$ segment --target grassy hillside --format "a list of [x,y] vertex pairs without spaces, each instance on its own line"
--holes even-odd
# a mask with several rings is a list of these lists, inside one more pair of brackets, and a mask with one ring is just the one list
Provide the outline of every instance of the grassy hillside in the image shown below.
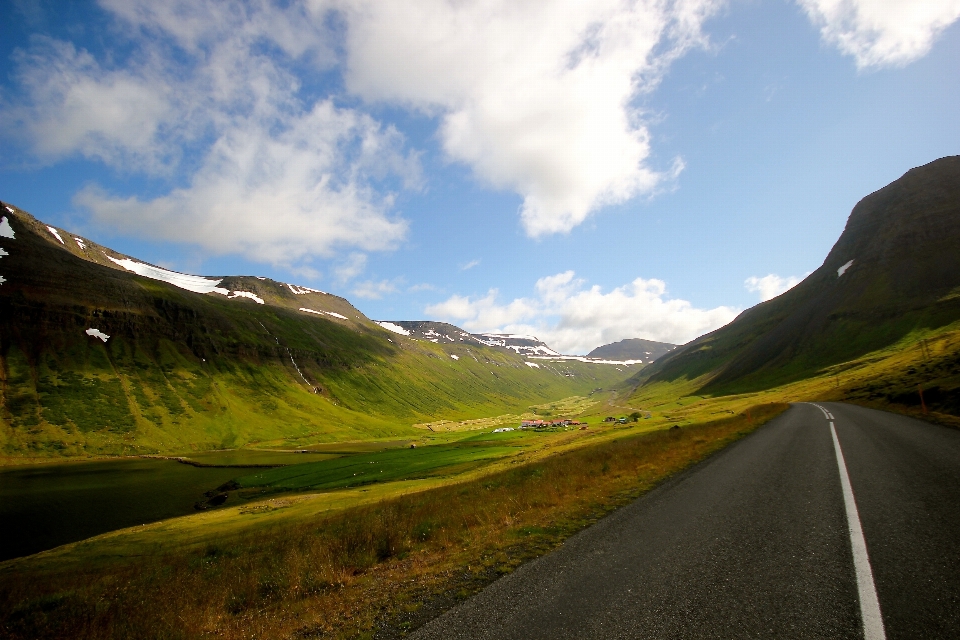
[[[697,393],[716,395],[753,392],[799,381],[869,354],[943,330],[960,318],[960,157],[948,157],[909,171],[902,178],[863,199],[853,210],[844,231],[820,268],[795,287],[774,299],[747,310],[733,322],[676,350],[633,378],[630,386],[690,382]],[[953,386],[943,393],[956,393]]]
[[[531,404],[581,394],[616,384],[635,370],[575,362],[528,367],[518,355],[481,346],[461,344],[439,345],[386,332],[340,297],[264,279],[240,277],[223,278],[218,285],[230,294],[196,293],[132,273],[107,258],[128,258],[59,229],[59,240],[42,223],[13,207],[1,209],[15,237],[0,237],[5,253],[0,266],[0,416],[0,457],[171,452],[260,444],[283,445],[388,437],[421,433],[411,425],[432,420],[474,418],[524,410]],[[90,328],[109,336],[107,342],[85,332]]]

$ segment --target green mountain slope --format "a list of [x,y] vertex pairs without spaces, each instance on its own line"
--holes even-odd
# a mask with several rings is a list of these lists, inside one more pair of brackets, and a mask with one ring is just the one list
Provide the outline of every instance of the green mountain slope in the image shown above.
[[365,317],[346,300],[315,290],[253,277],[200,278],[185,276],[188,286],[211,292],[199,293],[129,271],[149,272],[152,267],[62,230],[50,228],[10,204],[1,205],[0,246],[0,456],[101,453],[166,452],[238,446],[253,443],[287,444],[387,437],[421,433],[410,425],[440,418],[470,418],[525,409],[530,404],[584,393],[619,383],[627,373],[610,366],[571,362],[528,367],[518,355],[477,345],[441,345],[390,333]]
[[896,181],[860,201],[850,215],[845,230],[821,266],[797,286],[774,299],[747,310],[728,325],[677,349],[628,381],[632,386],[695,380],[698,393],[719,394],[758,391],[811,376],[827,368],[894,345],[911,335],[935,332],[960,320],[960,157],[947,157],[910,171]]

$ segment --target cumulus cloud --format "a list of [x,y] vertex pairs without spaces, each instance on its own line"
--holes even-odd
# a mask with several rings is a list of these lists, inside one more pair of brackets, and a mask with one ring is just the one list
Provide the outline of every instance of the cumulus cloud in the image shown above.
[[576,278],[572,270],[537,280],[534,296],[500,303],[497,289],[492,289],[484,297],[474,298],[455,295],[440,303],[428,306],[425,311],[429,316],[456,323],[472,331],[487,331],[535,335],[561,353],[584,354],[598,346],[626,338],[643,338],[677,344],[682,344],[728,323],[736,316],[738,310],[723,306],[712,309],[697,309],[687,301],[668,297],[665,284],[662,280],[640,278],[606,293],[598,285],[588,287],[584,280]]
[[335,273],[339,281],[343,283],[353,279],[359,275],[365,270],[367,262],[367,258],[366,254],[358,253],[352,253],[339,265],[335,269]]
[[291,2],[100,0],[116,22],[117,44],[98,57],[67,42],[39,36],[16,56],[21,93],[4,115],[40,159],[51,162],[81,155],[121,170],[166,178],[172,186],[167,194],[145,199],[109,193],[93,184],[77,195],[76,203],[91,210],[95,218],[128,232],[168,240],[192,242],[212,251],[241,253],[253,259],[294,266],[299,260],[340,250],[374,251],[395,246],[407,230],[404,221],[389,217],[396,191],[421,186],[418,153],[406,151],[403,135],[358,110],[302,90],[321,72],[342,72],[346,91],[371,103],[383,102],[437,115],[443,148],[450,158],[467,164],[484,183],[522,195],[521,220],[530,236],[569,231],[599,207],[651,192],[683,168],[679,160],[662,172],[649,165],[650,139],[636,98],[656,86],[670,62],[704,40],[699,28],[724,0],[548,0],[531,4],[507,1],[296,0]]
[[776,274],[769,274],[763,277],[752,276],[746,279],[744,284],[748,291],[759,293],[760,301],[764,302],[778,296],[788,290],[792,288],[802,281],[810,273],[807,273],[802,276],[796,276],[782,277]]
[[723,3],[719,0],[595,0],[587,3],[574,0],[455,2],[443,0],[358,0],[342,3],[347,20],[345,76],[348,90],[366,99],[406,105],[440,117],[440,139],[449,158],[468,164],[478,178],[494,187],[513,191],[522,196],[521,221],[530,236],[569,231],[599,207],[649,192],[683,168],[679,160],[664,174],[649,166],[650,139],[641,111],[632,106],[637,96],[655,87],[668,63],[703,40],[700,25]]
[[68,43],[46,38],[35,38],[30,50],[18,53],[18,77],[24,90],[22,100],[10,110],[38,157],[54,160],[76,155],[99,160],[119,169],[166,177],[178,185],[159,197],[144,199],[110,193],[93,184],[76,194],[74,203],[91,211],[95,219],[136,235],[192,243],[216,253],[239,253],[253,259],[287,266],[345,249],[372,251],[393,248],[406,234],[407,222],[390,215],[395,188],[416,188],[420,180],[417,155],[404,150],[405,140],[398,131],[353,108],[339,106],[328,97],[304,101],[300,91],[303,68],[318,70],[333,60],[326,43],[334,41],[324,19],[326,9],[294,2],[281,6],[268,2],[153,2],[104,0],[103,4],[131,34],[131,53],[110,52],[102,61]]
[[938,35],[960,17],[960,0],[798,0],[812,21],[819,26],[824,40],[838,47],[843,53],[854,57],[859,68],[906,65],[926,55]]
[[18,70],[17,77],[27,101],[7,111],[7,121],[14,127],[6,133],[26,136],[35,153],[45,161],[55,161],[74,154],[101,161],[116,167],[134,168],[156,173],[168,168],[178,154],[172,140],[163,140],[163,133],[175,119],[176,97],[163,78],[152,72],[103,69],[89,52],[76,49],[73,44],[35,35],[29,50],[14,52]]
[[377,300],[383,297],[398,292],[398,287],[396,281],[385,280],[377,281],[368,280],[357,284],[353,291],[353,295],[359,298],[373,300]]

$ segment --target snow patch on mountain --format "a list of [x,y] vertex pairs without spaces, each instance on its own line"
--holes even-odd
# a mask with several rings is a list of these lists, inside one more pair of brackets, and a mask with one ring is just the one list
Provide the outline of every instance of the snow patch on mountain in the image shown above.
[[7,256],[10,254],[4,250],[5,249],[0,248],[0,257]]
[[455,354],[451,354],[450,357],[455,360],[459,360],[459,356]]
[[318,311],[308,308],[300,308],[299,311],[320,315],[329,315],[340,319],[347,320],[348,318],[338,313],[334,312],[322,311]]
[[536,363],[530,362],[525,362],[524,365],[525,363],[528,367],[535,368],[540,368],[540,365]]
[[307,287],[303,287],[287,283],[287,285],[294,294],[299,295],[307,294],[312,293],[318,293],[326,295],[330,295],[322,291],[314,289]]
[[259,304],[264,304],[264,300],[254,294],[250,292],[242,291],[234,291],[227,297],[230,298],[243,297],[251,299],[255,301]]
[[85,250],[85,244],[84,242],[81,238],[75,237],[73,238],[81,250]]
[[387,330],[395,333],[400,335],[409,336],[410,332],[402,327],[391,322],[382,321],[378,321],[375,323]]
[[178,273],[129,259],[116,259],[110,256],[105,256],[111,261],[127,270],[145,277],[165,282],[186,290],[203,294],[214,292],[229,296],[229,291],[218,286],[223,279],[210,279],[205,277]]
[[539,338],[534,336],[514,334],[483,333],[482,336],[493,338],[511,339],[524,340],[534,341],[539,342]]
[[12,239],[15,239],[15,234],[6,217],[0,217],[0,237],[4,237]]
[[53,227],[48,225],[46,228],[51,232],[62,245],[66,245],[65,244],[57,229]]
[[842,276],[852,265],[854,263],[854,259],[851,260],[844,264],[837,270],[838,278]]
[[84,332],[89,336],[101,339],[105,344],[111,336],[106,334],[95,328],[89,328]]
[[623,365],[644,364],[644,360],[612,360],[593,358],[582,356],[557,355],[551,356],[528,356],[539,360],[558,361],[567,361],[571,360],[588,363],[601,364]]

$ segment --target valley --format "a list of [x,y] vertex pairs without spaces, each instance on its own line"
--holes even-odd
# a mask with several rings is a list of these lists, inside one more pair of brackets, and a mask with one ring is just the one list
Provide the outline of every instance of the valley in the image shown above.
[[[857,404],[919,418],[910,428],[960,427],[960,252],[960,159],[953,156],[916,169],[860,202],[822,266],[789,291],[742,312],[732,323],[683,345],[628,340],[598,348],[592,356],[563,356],[530,335],[470,333],[448,323],[369,319],[344,299],[300,286],[258,278],[178,276],[62,232],[56,233],[25,212],[7,206],[0,312],[3,397],[0,484],[3,518],[25,523],[6,540],[0,570],[0,630],[10,637],[57,637],[76,624],[89,637],[160,635],[391,637],[419,627],[528,561],[555,550],[573,535],[681,474],[708,468],[728,444],[773,441],[768,423],[807,433],[791,404],[813,401]],[[542,420],[537,429],[518,429],[522,420]]]

